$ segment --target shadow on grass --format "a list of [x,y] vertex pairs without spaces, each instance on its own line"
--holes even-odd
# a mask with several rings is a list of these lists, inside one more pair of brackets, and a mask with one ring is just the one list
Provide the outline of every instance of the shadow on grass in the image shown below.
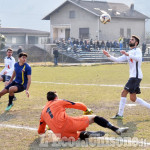
[[1,114],[0,115],[0,121],[1,123],[7,121],[11,120],[12,119],[16,118],[16,115],[10,114],[9,112],[5,112]]
[[94,138],[93,141],[88,140],[90,139],[82,140],[83,141],[79,140],[70,142],[61,141],[53,142],[43,141],[40,137],[36,139],[30,144],[29,149],[30,150],[50,150],[65,149],[71,149],[73,148],[78,149],[82,148],[84,149],[88,147],[95,146],[95,148],[97,144],[94,142],[96,142]]
[[144,120],[140,121],[136,121],[128,122],[125,124],[123,124],[123,120],[117,120],[117,125],[120,127],[129,127],[129,129],[125,135],[122,135],[123,138],[125,136],[134,137],[135,132],[137,131],[137,127],[138,123],[145,122],[150,122],[150,120],[148,120],[142,121]]
[[[52,150],[61,149],[72,148],[76,146],[69,146],[69,143],[67,142],[62,142],[64,141],[60,142],[62,141],[56,142],[47,142],[41,141],[41,138],[40,137],[36,139],[30,144],[29,149],[30,150]],[[75,145],[74,143],[73,145]]]

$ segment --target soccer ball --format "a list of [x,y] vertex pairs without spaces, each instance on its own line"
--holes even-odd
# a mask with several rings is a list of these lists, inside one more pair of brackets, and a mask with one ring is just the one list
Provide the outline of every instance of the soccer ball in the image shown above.
[[109,21],[110,23],[111,17],[109,14],[105,13],[106,14],[102,14],[100,17],[100,21],[104,24],[108,23]]

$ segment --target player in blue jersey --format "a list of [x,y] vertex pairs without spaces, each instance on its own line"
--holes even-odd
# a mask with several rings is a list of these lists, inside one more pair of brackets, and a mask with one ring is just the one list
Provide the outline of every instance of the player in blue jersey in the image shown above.
[[[27,58],[27,54],[22,52],[23,53],[20,53],[18,57],[19,57],[19,62],[15,63],[14,67],[14,71],[10,80],[9,81],[8,86],[5,87],[0,93],[0,97],[6,94],[7,93],[9,93],[9,101],[8,105],[5,110],[8,111],[10,110],[13,105],[13,101],[12,103],[14,97],[14,93],[18,93],[24,91],[25,89],[27,97],[29,97],[29,90],[28,92],[31,82],[31,68],[26,62]],[[15,79],[15,80],[12,79],[16,78]]]

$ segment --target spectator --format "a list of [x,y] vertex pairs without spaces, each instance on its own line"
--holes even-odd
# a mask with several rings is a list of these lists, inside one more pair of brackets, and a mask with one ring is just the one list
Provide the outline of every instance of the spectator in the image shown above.
[[80,43],[81,47],[83,44],[83,40],[81,38]]
[[20,45],[17,51],[18,56],[22,51],[23,53],[22,47]]
[[122,35],[119,39],[119,47],[121,51],[123,47],[123,38]]
[[100,43],[101,42],[97,41],[97,48],[99,48],[100,50],[101,46]]
[[110,50],[110,42],[108,40],[106,43],[106,50]]
[[103,40],[101,43],[101,48],[104,49],[105,47],[105,42]]
[[110,50],[112,50],[113,46],[114,48],[112,41],[110,41]]
[[127,49],[126,48],[127,40],[126,38],[123,38],[123,48]]
[[55,47],[53,51],[54,57],[54,66],[57,66],[58,65],[58,61],[59,53],[57,49]]
[[129,50],[129,46],[130,38],[127,38],[126,45],[127,43],[127,47]]
[[147,43],[143,42],[142,47],[142,55],[143,57],[146,51],[146,44]]

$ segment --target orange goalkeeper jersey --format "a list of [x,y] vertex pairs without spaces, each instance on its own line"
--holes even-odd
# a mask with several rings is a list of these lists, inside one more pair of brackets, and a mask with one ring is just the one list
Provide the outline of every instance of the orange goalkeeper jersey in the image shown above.
[[45,132],[45,129],[46,123],[54,133],[61,133],[66,122],[69,117],[66,112],[66,109],[64,108],[71,108],[78,109],[84,111],[88,110],[87,109],[87,107],[82,103],[77,102],[73,102],[66,100],[55,99],[55,100],[47,102],[47,104],[46,105],[42,111],[40,121],[39,130],[38,128],[38,133],[41,134]]

